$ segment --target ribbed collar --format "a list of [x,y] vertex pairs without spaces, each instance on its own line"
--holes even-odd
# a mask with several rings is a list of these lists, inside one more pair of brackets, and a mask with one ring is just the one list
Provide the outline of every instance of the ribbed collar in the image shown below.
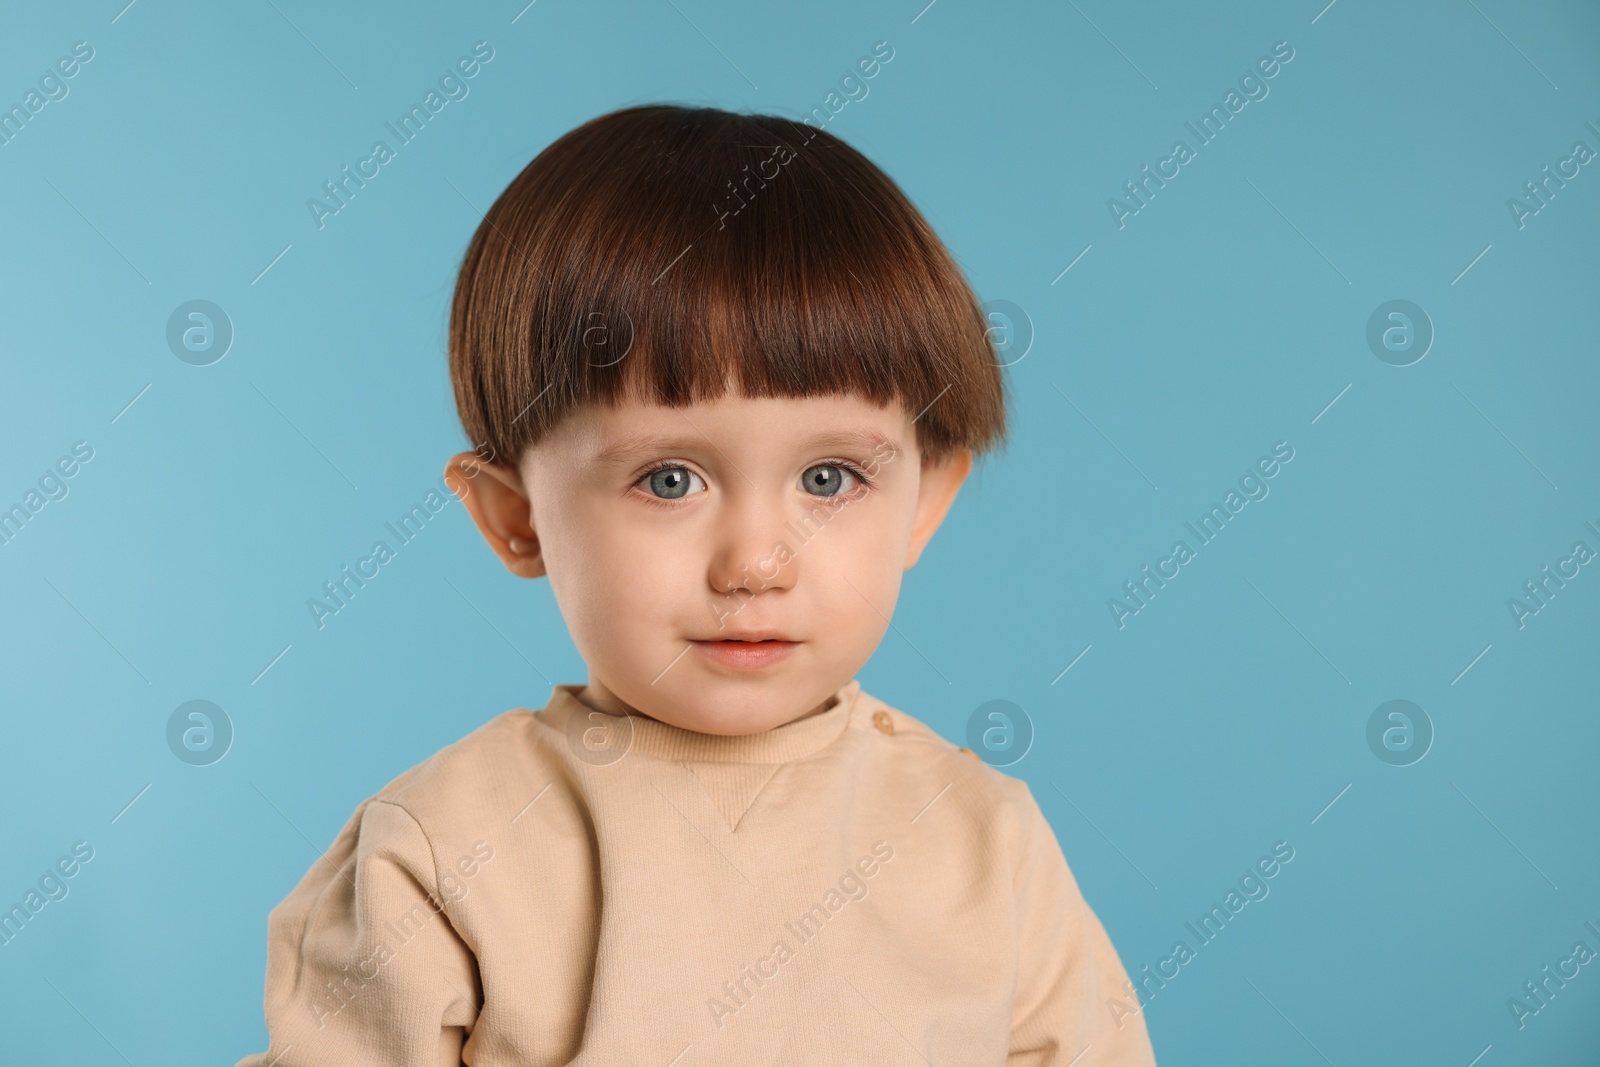
[[861,691],[859,679],[853,679],[835,692],[833,705],[826,710],[767,731],[741,736],[714,735],[684,729],[642,715],[614,716],[584,703],[578,696],[584,685],[570,684],[554,685],[549,703],[541,714],[551,720],[551,725],[574,738],[584,727],[573,728],[575,715],[586,719],[594,712],[615,720],[630,719],[628,724],[619,724],[615,734],[625,736],[632,730],[626,751],[674,761],[763,764],[784,763],[813,755],[840,737],[848,726]]

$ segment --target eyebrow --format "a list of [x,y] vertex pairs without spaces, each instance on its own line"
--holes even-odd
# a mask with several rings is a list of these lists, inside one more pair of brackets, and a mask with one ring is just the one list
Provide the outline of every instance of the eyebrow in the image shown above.
[[[611,443],[594,456],[594,462],[601,464],[620,464],[652,454],[681,452],[708,445],[716,447],[705,435],[676,433],[632,436]],[[798,446],[803,449],[826,447],[852,448],[872,451],[887,449],[891,457],[898,457],[902,452],[900,445],[888,435],[872,429],[822,431],[806,438]]]

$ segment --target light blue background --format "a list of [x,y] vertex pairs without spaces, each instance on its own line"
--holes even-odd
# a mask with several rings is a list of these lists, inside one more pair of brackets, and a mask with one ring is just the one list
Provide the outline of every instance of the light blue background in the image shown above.
[[[539,149],[581,121],[624,104],[663,100],[802,115],[881,39],[896,57],[829,126],[898,180],[958,257],[980,295],[1026,308],[1037,340],[1014,367],[1016,443],[974,477],[904,590],[891,634],[861,677],[865,688],[962,744],[971,710],[999,697],[1027,710],[1038,737],[1020,764],[1130,973],[1156,962],[1274,841],[1289,840],[1296,857],[1146,1008],[1162,1067],[1205,1064],[1590,1064],[1600,1061],[1600,964],[1591,964],[1519,1032],[1505,1002],[1600,922],[1597,799],[1600,566],[1589,566],[1519,631],[1505,602],[1600,522],[1594,309],[1600,164],[1590,164],[1519,230],[1505,202],[1600,123],[1600,10],[1578,3],[1062,3],[603,3],[329,6],[297,0],[11,5],[0,18],[0,103],[12,104],[78,39],[96,56],[0,154],[5,240],[0,266],[0,504],[10,506],[78,439],[96,455],[0,554],[2,905],[81,838],[97,856],[0,956],[0,1062],[214,1065],[266,1047],[260,1008],[267,918],[366,795],[492,716],[585,676],[545,584],[510,580],[454,504],[319,633],[304,603],[437,482],[445,457],[465,446],[448,389],[443,340],[454,271],[481,212]],[[430,126],[319,232],[304,203],[480,39],[497,55]],[[1196,560],[1120,631],[1105,604],[1280,439],[1296,457]],[[1121,230],[1105,205],[1281,39],[1296,52],[1256,101]],[[220,703],[237,729],[226,759],[199,769],[175,760],[163,736],[172,709],[196,697]],[[208,368],[180,363],[163,339],[172,309],[195,297],[220,303],[238,331],[229,355]],[[1438,332],[1427,358],[1401,369],[1379,361],[1364,342],[1368,314],[1394,297],[1420,303]],[[1367,716],[1394,697],[1419,703],[1438,733],[1422,762],[1394,768],[1368,750]]]

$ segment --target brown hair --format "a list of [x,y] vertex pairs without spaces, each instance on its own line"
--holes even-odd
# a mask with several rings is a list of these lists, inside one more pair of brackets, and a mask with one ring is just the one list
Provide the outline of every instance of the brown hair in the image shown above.
[[459,416],[474,445],[490,460],[513,463],[578,405],[630,396],[676,407],[721,396],[730,385],[751,397],[863,396],[881,407],[896,398],[914,419],[920,451],[933,458],[963,446],[982,453],[1006,443],[1006,387],[977,298],[944,245],[898,186],[862,154],[827,132],[787,118],[667,105],[646,105],[610,112],[574,128],[538,154],[497,199],[470,241],[454,291],[449,332],[450,369]]

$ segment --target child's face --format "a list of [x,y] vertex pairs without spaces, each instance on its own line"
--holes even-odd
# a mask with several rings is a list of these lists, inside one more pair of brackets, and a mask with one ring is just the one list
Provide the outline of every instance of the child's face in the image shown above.
[[[567,418],[525,456],[519,470],[477,465],[469,452],[455,458],[449,468],[484,536],[513,572],[530,578],[548,574],[559,608],[590,673],[587,699],[609,711],[632,710],[683,728],[714,734],[746,734],[771,729],[814,711],[867,661],[888,628],[904,571],[915,563],[970,469],[971,454],[961,450],[939,464],[923,464],[910,417],[898,403],[881,409],[861,397],[747,398],[732,392],[682,409],[630,402],[585,408]],[[936,628],[914,624],[911,631],[933,634]]]

